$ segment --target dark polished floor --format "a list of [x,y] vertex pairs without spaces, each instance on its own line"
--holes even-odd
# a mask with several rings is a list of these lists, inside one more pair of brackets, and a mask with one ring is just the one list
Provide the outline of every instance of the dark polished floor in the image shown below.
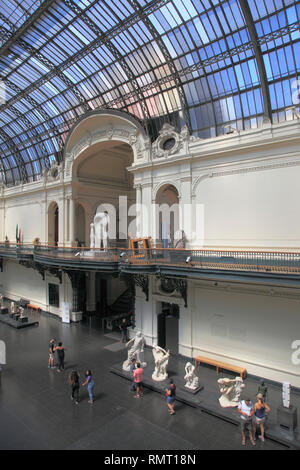
[[[153,391],[146,390],[143,399],[134,400],[127,381],[110,372],[109,367],[118,361],[122,362],[126,357],[126,353],[118,347],[118,338],[83,325],[61,324],[59,320],[41,315],[39,327],[32,327],[21,330],[17,330],[0,323],[0,338],[6,342],[7,350],[7,365],[3,367],[2,384],[0,391],[0,449],[55,449],[154,450],[191,450],[244,449],[241,444],[241,437],[238,427],[183,404],[177,403],[175,416],[170,416],[163,396]],[[91,406],[88,402],[87,390],[81,389],[81,401],[77,407],[70,399],[70,389],[67,378],[72,367],[76,367],[82,375],[87,367],[93,371],[95,383],[95,403]],[[66,369],[63,374],[47,368],[48,354],[48,342],[51,337],[63,342],[66,348]],[[278,444],[266,439],[265,443],[258,441],[254,450],[269,450],[284,449]],[[251,443],[247,441],[246,449],[252,450]]]

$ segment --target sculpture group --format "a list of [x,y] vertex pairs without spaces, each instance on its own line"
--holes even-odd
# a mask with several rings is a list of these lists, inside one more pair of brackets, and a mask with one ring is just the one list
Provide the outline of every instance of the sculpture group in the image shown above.
[[234,379],[224,378],[218,379],[219,390],[222,394],[219,400],[221,407],[234,407],[238,406],[240,396],[245,386],[241,377],[237,377]]

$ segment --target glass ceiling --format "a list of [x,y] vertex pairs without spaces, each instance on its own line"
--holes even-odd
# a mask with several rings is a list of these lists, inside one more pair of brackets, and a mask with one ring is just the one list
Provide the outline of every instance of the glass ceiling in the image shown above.
[[67,133],[76,120],[86,112],[100,108],[117,108],[133,115],[143,123],[153,141],[164,122],[169,122],[179,128],[186,124],[193,135],[205,138],[223,134],[225,124],[240,130],[261,126],[263,120],[278,122],[296,117],[292,110],[285,108],[299,105],[300,65],[300,35],[299,30],[300,0],[94,0],[5,0],[0,7],[0,126],[1,170],[5,183],[9,185],[38,179],[44,167],[49,167],[53,161],[60,161]]

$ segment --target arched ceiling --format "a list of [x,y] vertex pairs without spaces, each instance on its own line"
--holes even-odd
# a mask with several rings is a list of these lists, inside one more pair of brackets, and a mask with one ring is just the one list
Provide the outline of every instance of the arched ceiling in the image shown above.
[[276,122],[296,117],[292,111],[285,108],[299,104],[300,36],[299,29],[300,1],[288,0],[55,0],[5,0],[0,7],[0,129],[1,171],[6,185],[38,179],[44,167],[48,167],[55,160],[60,161],[63,147],[69,129],[86,111],[101,108],[115,108],[136,116],[154,139],[164,122],[169,122],[179,128],[186,124],[193,135],[207,138],[224,133],[224,124],[240,129],[259,127],[264,119]]

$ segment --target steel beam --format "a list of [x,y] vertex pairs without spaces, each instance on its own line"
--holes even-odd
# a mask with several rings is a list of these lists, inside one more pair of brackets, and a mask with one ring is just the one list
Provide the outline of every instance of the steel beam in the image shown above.
[[254,22],[250,8],[247,0],[240,0],[239,3],[245,19],[246,25],[248,29],[251,40],[256,61],[261,84],[263,101],[264,111],[264,120],[272,122],[272,109],[270,96],[268,84],[266,71],[260,46]]

